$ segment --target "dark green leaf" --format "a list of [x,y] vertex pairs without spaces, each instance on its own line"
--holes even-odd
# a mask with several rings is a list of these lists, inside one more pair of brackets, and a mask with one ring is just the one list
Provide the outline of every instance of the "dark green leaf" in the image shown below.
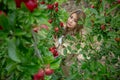
[[16,62],[21,62],[17,54],[16,50],[15,39],[8,39],[8,54],[9,58]]

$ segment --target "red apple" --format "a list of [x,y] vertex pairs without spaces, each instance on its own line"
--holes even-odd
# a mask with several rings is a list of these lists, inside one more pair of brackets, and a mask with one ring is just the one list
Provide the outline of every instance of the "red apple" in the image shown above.
[[53,45],[52,49],[56,49],[55,45],[54,47]]
[[49,47],[49,51],[54,55],[52,56],[56,57],[58,56],[58,52],[55,46],[50,48]]
[[56,7],[55,10],[55,12],[58,12],[58,7]]
[[101,29],[104,30],[106,29],[105,25],[101,25]]
[[40,69],[37,74],[37,78],[39,78],[39,79],[44,77],[45,74],[43,69]]
[[53,29],[56,31],[54,32],[58,32],[59,30],[59,28],[57,27]]
[[41,1],[43,2],[40,2],[40,4],[45,4],[45,1]]
[[54,70],[49,68],[45,68],[45,74],[48,75],[52,75],[54,72]]
[[0,15],[4,14],[6,17],[6,13],[4,11],[0,10]]
[[20,1],[26,2],[30,1],[28,0],[22,0]]
[[49,19],[48,22],[51,23],[52,23],[52,19]]
[[27,2],[25,2],[25,4],[29,11],[33,12],[36,7],[37,9],[37,2],[30,0]]
[[95,8],[95,6],[93,5],[91,5],[91,8]]
[[120,4],[120,0],[117,0],[118,4]]
[[49,51],[56,49],[56,47],[54,46],[50,48],[49,47]]
[[55,54],[55,49],[52,49],[51,52],[53,54]]
[[55,58],[56,57],[59,55],[57,51],[53,54]]
[[64,26],[63,22],[60,22],[60,26],[63,27]]
[[116,37],[115,40],[116,42],[120,42],[120,38]]
[[48,30],[48,26],[44,24],[43,25],[42,23],[41,28]]
[[99,1],[102,2],[102,0]]
[[22,7],[21,6],[22,0],[15,0],[16,6],[18,8]]
[[3,14],[3,11],[0,10],[0,15]]
[[33,80],[38,80],[37,75],[38,74],[34,74],[33,76]]
[[54,35],[54,39],[58,38],[56,37],[58,36]]
[[0,30],[3,30],[3,28],[4,27],[0,26]]
[[40,69],[37,74],[34,74],[33,76],[33,80],[44,80],[44,76],[45,74],[43,69]]
[[34,26],[33,31],[37,33],[40,29],[40,27],[35,27]]
[[48,4],[47,7],[48,9],[52,10],[54,7],[54,5],[52,4]]
[[58,7],[58,2],[56,2],[54,3],[55,7]]
[[53,47],[49,48],[49,51],[53,50],[52,49],[52,48]]

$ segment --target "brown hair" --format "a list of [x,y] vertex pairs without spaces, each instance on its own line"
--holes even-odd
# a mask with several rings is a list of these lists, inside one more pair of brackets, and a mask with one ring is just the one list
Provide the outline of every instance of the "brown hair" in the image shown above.
[[[70,15],[70,16],[75,13],[77,14],[77,19],[78,17],[77,22],[78,20],[77,25],[71,32],[73,34],[74,34],[78,32],[80,32],[80,31],[83,27],[84,22],[86,17],[84,12],[81,10],[80,9],[73,11]],[[68,27],[66,27],[65,30],[64,34],[65,36],[68,32]],[[82,21],[82,24],[79,24],[79,21]]]

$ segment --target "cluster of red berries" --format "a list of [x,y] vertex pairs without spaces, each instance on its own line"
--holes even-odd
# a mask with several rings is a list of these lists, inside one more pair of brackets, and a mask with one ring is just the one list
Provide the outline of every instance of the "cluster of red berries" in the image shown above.
[[37,9],[38,3],[37,5],[37,0],[15,0],[16,6],[18,8],[22,7],[21,6],[22,1],[23,2],[29,11],[33,12],[36,7]]
[[33,80],[44,80],[45,75],[49,76],[53,74],[54,72],[54,70],[50,68],[50,65],[47,65],[44,69],[40,69],[37,73],[33,75]]
[[52,56],[57,57],[59,55],[57,50],[55,46],[50,48],[49,47],[49,51],[54,55]]
[[[52,10],[53,10],[54,8],[55,12],[58,12],[58,2],[53,3],[55,4],[47,4],[47,9]],[[43,2],[40,2],[40,4],[45,4],[45,1],[41,1]]]
[[55,4],[48,4],[47,7],[49,10],[53,10],[54,8],[55,12],[58,12],[58,2],[53,3]]
[[[48,10],[55,10],[55,12],[58,12],[58,4],[59,6],[58,2],[53,3],[55,4],[48,4],[47,7]],[[55,27],[54,30],[56,32],[60,31],[59,30],[59,27]],[[47,21],[51,24],[53,21],[54,20],[50,19]],[[41,1],[43,2],[40,2],[40,4],[45,4],[45,1]],[[60,21],[60,26],[63,27],[63,23],[61,22]]]

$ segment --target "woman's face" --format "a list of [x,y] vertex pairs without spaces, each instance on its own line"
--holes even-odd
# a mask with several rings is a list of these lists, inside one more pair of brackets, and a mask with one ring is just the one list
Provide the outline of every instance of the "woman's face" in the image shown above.
[[70,15],[68,19],[66,24],[68,28],[71,28],[72,29],[76,27],[77,23],[77,15],[78,14],[74,13]]

